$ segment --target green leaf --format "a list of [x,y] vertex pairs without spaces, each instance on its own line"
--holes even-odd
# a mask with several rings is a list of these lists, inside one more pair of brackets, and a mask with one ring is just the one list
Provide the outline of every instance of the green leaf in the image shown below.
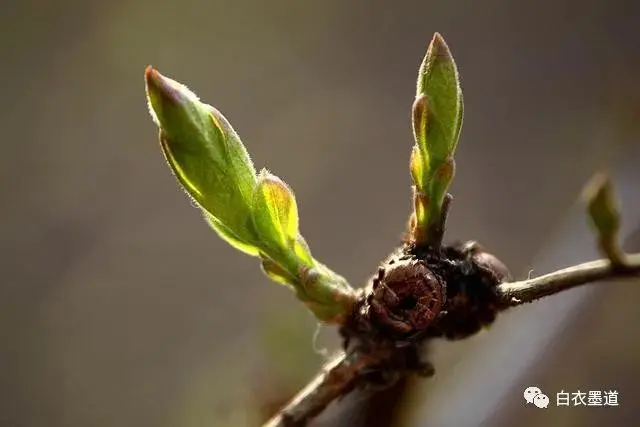
[[307,245],[299,234],[297,205],[293,192],[288,185],[276,176],[263,169],[258,178],[258,184],[253,198],[252,213],[253,227],[259,240],[263,253],[289,272],[294,277],[302,266],[313,267],[313,261]]
[[428,239],[432,229],[440,227],[443,202],[455,173],[455,162],[453,157],[460,135],[463,118],[463,98],[457,68],[450,51],[443,38],[436,32],[431,42],[419,70],[416,94],[416,98],[412,107],[412,120],[415,142],[410,161],[410,172],[420,199],[415,202],[422,212],[416,214],[414,237],[419,236],[419,240]]
[[199,101],[195,94],[179,83],[148,67],[145,73],[147,96],[151,115],[160,129],[161,147],[168,164],[180,184],[201,209],[208,224],[227,242],[238,250],[260,258],[263,272],[274,281],[288,286],[319,320],[332,323],[341,323],[357,301],[355,293],[344,279],[314,259],[304,238],[300,235],[297,205],[293,191],[278,177],[264,170],[257,176],[250,158],[238,135],[220,112],[212,107]]
[[257,239],[251,223],[251,204],[257,181],[256,173],[250,158],[238,135],[221,113],[214,108],[199,101],[196,95],[181,84],[148,67],[145,73],[147,96],[151,114],[160,129],[160,139],[162,151],[172,171],[183,188],[206,213],[207,220],[223,239],[231,243],[237,248],[253,255],[257,254],[256,245]]
[[454,152],[458,141],[463,117],[463,100],[457,68],[452,55],[446,43],[439,33],[435,33],[420,67],[417,82],[416,101],[414,105],[414,134],[421,151],[428,154],[424,158],[431,158],[433,162],[442,162]]
[[253,199],[253,221],[256,232],[261,241],[266,241],[276,246],[283,247],[292,247],[298,234],[298,215],[295,197],[289,186],[276,176],[263,169],[259,174],[257,187]]
[[343,318],[353,303],[353,292],[346,280],[312,258],[309,248],[303,237],[299,234],[297,206],[294,194],[288,185],[276,176],[263,169],[259,175],[253,206],[253,214],[254,228],[260,239],[262,256],[262,269],[273,281],[290,286],[295,292],[298,298],[321,320],[328,322],[336,322]]

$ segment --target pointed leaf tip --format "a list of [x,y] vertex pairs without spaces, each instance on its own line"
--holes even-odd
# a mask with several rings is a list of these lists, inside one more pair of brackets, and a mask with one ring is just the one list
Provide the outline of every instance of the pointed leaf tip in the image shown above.
[[145,82],[148,84],[157,78],[156,74],[159,74],[153,67],[152,65],[148,65],[145,69],[144,76],[145,74]]
[[441,34],[436,32],[432,38],[428,46],[419,70],[419,76],[417,88],[417,95],[425,92],[434,67],[441,64],[449,65],[449,64],[454,63],[453,57],[449,48]]
[[163,75],[151,66],[147,66],[145,70],[145,83],[147,96],[151,114],[162,124],[167,121],[172,120],[177,111],[184,114],[187,110],[192,109],[194,104],[198,102],[198,97],[184,85],[170,78]]
[[447,60],[451,60],[452,56],[449,48],[443,37],[439,32],[435,32],[430,44],[430,48],[432,52],[431,55],[437,58],[446,58]]
[[163,95],[170,94],[180,88],[184,88],[185,86],[163,75],[150,65],[145,68],[145,81],[148,91],[152,92],[159,95]]
[[184,85],[163,75],[149,65],[145,70],[145,83],[150,114],[160,129],[160,144],[167,163],[182,187],[196,202],[204,212],[208,223],[224,239],[237,248],[251,254],[257,254],[255,235],[251,227],[251,203],[256,183],[256,177],[252,162],[238,135],[220,112],[212,107],[199,101],[198,97]]

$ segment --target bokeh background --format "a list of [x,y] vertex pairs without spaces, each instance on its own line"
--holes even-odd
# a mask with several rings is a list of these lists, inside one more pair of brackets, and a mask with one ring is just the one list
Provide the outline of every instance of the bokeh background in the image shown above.
[[[143,69],[148,64],[185,83],[230,118],[259,167],[267,166],[295,188],[301,216],[301,228],[317,258],[359,285],[398,241],[411,208],[407,163],[412,141],[409,113],[417,69],[432,34],[441,31],[452,49],[462,76],[466,109],[448,235],[449,239],[476,239],[502,258],[520,278],[597,256],[577,198],[584,183],[599,168],[613,171],[624,199],[626,245],[640,251],[640,126],[637,121],[640,110],[640,5],[631,1],[381,1],[295,0],[247,1],[3,0],[0,5],[0,74],[2,78],[0,186],[0,425],[4,427],[176,427],[237,427],[258,425],[261,411],[289,396],[320,366],[323,348],[331,351],[338,346],[334,330],[321,329],[314,349],[315,321],[286,289],[266,280],[255,260],[235,252],[211,232],[176,184],[162,158],[144,100]],[[493,329],[463,343],[436,343],[431,352],[437,371],[435,379],[420,382],[398,408],[397,426],[634,426],[640,424],[639,285],[638,281],[585,288],[504,314]],[[553,408],[556,391],[618,390],[620,408]],[[362,425],[365,395],[357,394],[333,407],[317,425]],[[525,405],[521,391],[536,384],[552,397],[552,406],[545,411]]]

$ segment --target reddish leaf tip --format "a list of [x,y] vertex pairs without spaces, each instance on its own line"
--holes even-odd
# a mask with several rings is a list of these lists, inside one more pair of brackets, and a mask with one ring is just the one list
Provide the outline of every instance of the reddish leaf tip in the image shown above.
[[437,59],[443,57],[450,57],[451,55],[449,48],[444,39],[440,33],[436,32],[433,37],[430,44],[429,49],[431,56],[433,56]]
[[161,77],[160,73],[156,70],[150,65],[148,65],[145,69],[144,76],[145,74],[145,82],[149,85],[158,86],[158,82],[162,76]]
[[[145,80],[148,92],[162,100],[162,103],[173,104],[179,104],[184,97],[184,95],[180,92],[181,88],[180,84],[165,76],[164,76],[150,65],[145,68]],[[159,108],[151,101],[155,108]]]

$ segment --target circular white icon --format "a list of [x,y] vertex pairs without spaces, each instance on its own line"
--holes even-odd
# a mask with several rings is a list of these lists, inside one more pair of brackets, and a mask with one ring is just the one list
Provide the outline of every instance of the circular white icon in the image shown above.
[[543,394],[540,388],[531,386],[531,387],[526,388],[524,392],[524,399],[525,399],[527,403],[532,403],[535,396],[539,394]]
[[549,399],[545,394],[540,393],[535,396],[533,400],[534,405],[539,408],[547,408],[549,405],[550,400]]

